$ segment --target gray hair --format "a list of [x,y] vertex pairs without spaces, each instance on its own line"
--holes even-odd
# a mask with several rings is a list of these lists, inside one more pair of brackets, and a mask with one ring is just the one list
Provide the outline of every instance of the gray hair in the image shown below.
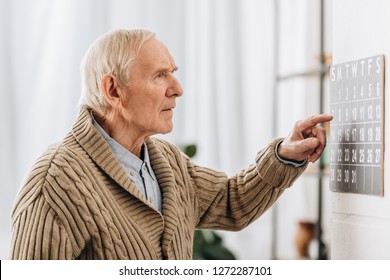
[[104,116],[109,106],[104,97],[101,86],[101,81],[104,74],[111,74],[117,77],[119,86],[127,86],[128,82],[131,65],[136,57],[141,46],[147,41],[156,37],[155,33],[147,30],[141,29],[125,30],[121,29],[106,34],[98,38],[89,48],[83,59],[81,66],[82,84],[82,93],[80,101],[80,105],[86,105],[102,116]]

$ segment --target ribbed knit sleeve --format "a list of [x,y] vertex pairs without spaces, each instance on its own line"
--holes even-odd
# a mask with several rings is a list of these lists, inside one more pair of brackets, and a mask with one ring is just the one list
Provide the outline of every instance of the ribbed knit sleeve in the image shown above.
[[51,259],[73,259],[73,253],[71,243],[63,226],[50,206],[46,203],[43,195],[39,195],[34,201],[34,202],[24,209],[20,214],[15,217],[13,224],[13,230],[14,232],[11,250],[11,259],[42,259],[46,260]]
[[273,204],[286,188],[292,185],[295,180],[305,169],[307,165],[297,168],[282,163],[277,160],[274,150],[276,143],[281,139],[276,139],[267,147],[258,153],[255,163],[246,169],[241,171],[235,176],[228,178],[224,173],[220,173],[203,167],[195,166],[189,170],[193,179],[199,203],[199,221],[197,227],[201,228],[231,230],[233,231],[242,229],[252,222],[265,212]]
[[10,254],[10,259],[70,259],[74,258],[72,246],[67,232],[55,208],[59,209],[62,203],[61,194],[48,187],[50,179],[56,182],[56,178],[51,177],[48,163],[52,158],[52,153],[56,149],[49,149],[47,153],[40,158],[34,166],[24,186],[19,193],[12,215],[12,225],[13,233]]

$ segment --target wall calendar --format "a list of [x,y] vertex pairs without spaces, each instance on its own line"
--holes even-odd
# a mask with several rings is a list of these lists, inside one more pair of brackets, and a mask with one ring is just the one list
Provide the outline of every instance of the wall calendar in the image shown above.
[[350,62],[330,66],[330,114],[335,116],[330,125],[330,138],[328,142],[330,153],[330,190],[338,192],[367,194],[380,196],[384,195],[384,122],[384,70],[385,62],[383,54]]

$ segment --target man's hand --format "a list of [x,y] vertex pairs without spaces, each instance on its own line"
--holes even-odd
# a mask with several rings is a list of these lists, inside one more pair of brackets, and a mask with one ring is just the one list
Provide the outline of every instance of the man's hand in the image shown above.
[[310,162],[314,163],[321,155],[326,145],[326,132],[324,128],[320,126],[320,123],[331,121],[333,116],[322,114],[313,116],[304,120],[297,121],[292,131],[283,141],[279,146],[277,152],[280,157],[288,160],[301,161],[306,159]]

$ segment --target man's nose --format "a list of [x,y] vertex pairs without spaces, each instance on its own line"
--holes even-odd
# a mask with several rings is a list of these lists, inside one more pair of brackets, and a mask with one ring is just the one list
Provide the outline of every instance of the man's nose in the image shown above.
[[167,91],[167,95],[169,96],[176,95],[174,96],[179,97],[183,95],[183,89],[180,83],[176,77],[175,76],[171,76],[171,85]]

